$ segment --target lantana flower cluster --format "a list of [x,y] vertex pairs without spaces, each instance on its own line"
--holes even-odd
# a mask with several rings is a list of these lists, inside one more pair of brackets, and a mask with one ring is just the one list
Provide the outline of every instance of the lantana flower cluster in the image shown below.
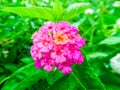
[[63,75],[64,74],[68,74],[73,71],[72,70],[71,65],[78,63],[78,64],[82,64],[84,60],[84,56],[83,58],[82,53],[80,50],[80,48],[86,45],[84,38],[81,37],[78,33],[78,29],[70,24],[70,23],[62,21],[57,23],[54,23],[50,21],[44,24],[44,26],[40,27],[39,31],[35,32],[32,36],[33,41],[33,45],[31,47],[31,51],[30,49],[31,55],[35,61],[34,64],[37,69],[42,68],[45,70],[49,71],[53,71],[55,66],[58,70],[62,70]]

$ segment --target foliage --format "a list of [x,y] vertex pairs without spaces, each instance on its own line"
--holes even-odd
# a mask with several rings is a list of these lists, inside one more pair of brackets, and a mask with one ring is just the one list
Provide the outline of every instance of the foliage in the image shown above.
[[[98,90],[114,90],[112,89],[118,90],[120,89],[119,84],[120,86],[120,76],[113,71],[110,66],[110,59],[120,52],[120,26],[115,26],[118,18],[119,20],[120,14],[119,15],[120,6],[116,8],[113,4],[115,0],[56,0],[10,0],[12,1],[6,0],[1,0],[0,3],[0,89],[3,90],[47,90],[91,90],[95,89]],[[68,75],[64,75],[59,71],[55,70],[52,72],[46,72],[41,69],[39,70],[35,69],[33,64],[33,60],[30,55],[30,47],[32,43],[31,36],[36,30],[38,30],[41,25],[47,20],[51,20],[55,22],[62,20],[68,21],[79,28],[81,34],[85,39],[87,43],[87,46],[81,49],[84,53],[85,59],[84,63],[81,65],[74,65],[72,73]],[[85,11],[90,8],[94,11],[93,14],[86,14]]]

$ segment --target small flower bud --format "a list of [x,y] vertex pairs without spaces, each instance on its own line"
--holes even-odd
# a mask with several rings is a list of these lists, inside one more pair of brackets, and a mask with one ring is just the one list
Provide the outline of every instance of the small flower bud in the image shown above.
[[114,26],[115,29],[120,29],[120,17],[116,22],[116,24]]
[[88,15],[92,15],[94,12],[94,10],[90,8],[89,8],[85,10],[85,14]]
[[112,58],[111,57],[110,64],[111,68],[117,73],[120,74],[120,54],[117,54],[117,55]]
[[113,4],[114,7],[120,7],[120,1],[115,1]]

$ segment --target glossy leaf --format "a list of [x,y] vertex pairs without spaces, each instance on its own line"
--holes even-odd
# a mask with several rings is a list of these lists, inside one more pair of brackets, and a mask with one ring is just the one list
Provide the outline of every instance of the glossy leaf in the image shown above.
[[48,75],[47,80],[50,85],[52,85],[59,79],[65,76],[60,72],[62,71],[55,70],[54,72],[50,72]]
[[[93,68],[96,73],[99,77],[106,87],[107,90],[113,90],[111,89],[116,88],[118,90],[118,88],[120,89],[118,86],[120,85],[120,80],[118,79],[120,79],[118,75],[112,72],[112,70],[110,66],[110,59],[118,53],[120,53],[120,49],[118,48],[112,47],[108,45],[102,44],[104,45],[94,45],[87,47],[83,48],[87,53],[87,58],[90,60],[88,60],[90,64]],[[107,76],[107,80],[106,78]],[[109,86],[110,85],[112,86]]]
[[119,90],[120,89],[119,85],[109,84],[106,85],[106,90]]
[[7,7],[1,10],[5,11],[17,14],[21,16],[24,16],[34,18],[42,18],[48,20],[54,20],[54,18],[53,11],[51,9],[43,7]]
[[19,69],[10,76],[10,77],[5,83],[2,88],[2,90],[23,90],[35,84],[38,80],[43,79],[45,79],[47,77],[47,73],[45,71],[41,70],[36,70],[36,69],[33,64],[34,63],[30,64],[27,64],[29,65],[23,66],[23,67]]
[[76,3],[71,5],[66,9],[65,20],[69,20],[75,17],[76,16],[77,16],[82,13],[84,13],[85,9],[89,7],[90,7],[90,3]]
[[90,46],[84,47],[83,49],[86,53],[87,55],[86,56],[88,60],[88,61],[95,71],[98,76],[99,76],[106,71],[105,66],[106,64],[110,64],[109,63],[110,58],[114,56],[114,54],[115,56],[117,52],[118,54],[119,49],[112,47],[108,45],[92,45]]
[[[72,74],[68,75],[67,75],[63,77],[62,78],[57,80],[57,82],[52,85],[48,90],[76,90],[78,88],[78,84],[76,80],[73,76]],[[84,89],[80,86],[82,89],[82,90]]]
[[[103,73],[100,77],[103,82],[106,86],[106,89],[109,90],[114,90],[112,89],[119,90],[120,89],[119,84],[120,86],[120,80],[119,76],[109,71],[107,71]],[[112,85],[110,86],[108,88],[108,85]],[[106,78],[107,76],[107,80]]]
[[118,36],[112,36],[114,37],[110,37],[100,42],[99,44],[104,44],[111,45],[120,44],[120,36],[116,37]]
[[63,13],[64,13],[64,10],[60,2],[60,0],[55,0],[54,6],[53,7],[53,11],[54,11],[56,15],[55,15],[57,20],[63,19],[61,18]]
[[31,58],[33,57],[25,57],[21,59],[21,61],[27,64],[32,63],[35,61]]
[[112,55],[110,54],[117,50],[117,47],[115,50],[115,48],[108,45],[103,45],[105,44],[101,45],[103,44],[100,45],[98,44],[96,45],[87,46],[83,48],[82,49],[86,52],[86,56],[89,62],[96,61],[99,59],[102,59],[99,61],[103,61],[101,62],[106,61],[102,58],[105,58],[109,56],[110,55]]
[[11,35],[11,32],[10,32],[6,30],[0,30],[0,38],[3,38]]
[[17,53],[17,50],[15,46],[14,48],[10,48],[12,49],[8,52],[8,55],[6,59],[6,62],[11,63],[15,61],[17,56],[16,57]]
[[78,90],[76,89],[81,90],[98,89],[103,90],[105,89],[104,85],[102,83],[95,73],[94,71],[87,62],[85,58],[85,62],[81,65],[74,65],[73,68],[73,72],[70,74],[69,75],[65,75],[65,76],[58,80],[56,81],[58,82],[54,83],[50,89],[57,90],[55,89],[60,90]]

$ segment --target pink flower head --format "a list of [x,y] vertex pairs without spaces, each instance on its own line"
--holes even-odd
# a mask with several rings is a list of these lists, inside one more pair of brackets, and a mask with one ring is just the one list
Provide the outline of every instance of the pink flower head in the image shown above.
[[70,24],[70,23],[62,21],[57,23],[54,23],[50,21],[45,23],[44,26],[40,27],[39,31],[34,33],[32,37],[33,41],[33,45],[31,47],[31,52],[30,50],[31,55],[35,61],[35,63],[34,64],[37,69],[42,68],[45,70],[49,71],[53,71],[54,67],[57,67],[58,70],[62,70],[63,75],[64,74],[68,74],[72,72],[71,64],[72,65],[78,63],[78,64],[82,64],[84,60],[84,56],[83,58],[82,53],[79,49],[84,46],[86,45],[84,38],[81,37],[78,33],[78,29]]

